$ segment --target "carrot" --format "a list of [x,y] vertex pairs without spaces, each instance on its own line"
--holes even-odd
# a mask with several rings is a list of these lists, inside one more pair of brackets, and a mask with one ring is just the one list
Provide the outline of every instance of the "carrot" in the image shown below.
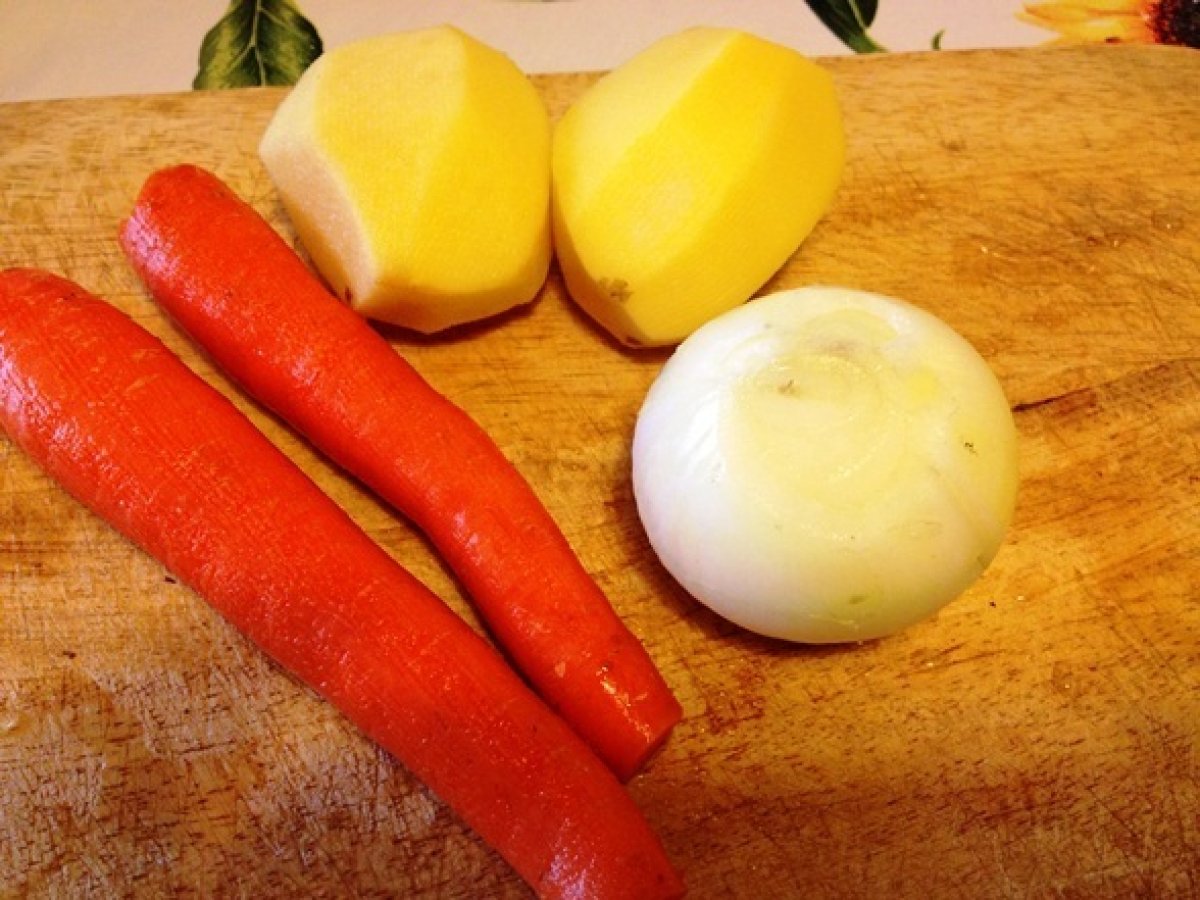
[[677,897],[683,888],[646,821],[612,773],[522,681],[490,645],[382,550],[220,394],[196,376],[158,340],[113,307],[64,279],[37,270],[17,269],[0,272],[0,423],[11,439],[84,504],[167,566],[276,661],[329,699],[365,733],[401,760],[512,865],[543,897]]
[[432,388],[364,319],[333,297],[261,216],[211,173],[192,166],[177,166],[152,174],[120,232],[124,251],[156,299],[241,385],[423,530],[464,585],[491,632],[528,680],[624,781],[633,775],[662,743],[681,716],[681,708],[638,639],[624,626],[530,486],[478,425],[466,413]]

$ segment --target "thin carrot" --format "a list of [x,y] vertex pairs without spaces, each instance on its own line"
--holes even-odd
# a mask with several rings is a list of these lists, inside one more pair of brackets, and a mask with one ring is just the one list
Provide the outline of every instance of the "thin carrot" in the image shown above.
[[118,310],[64,279],[32,269],[0,272],[0,424],[13,440],[78,499],[166,565],[276,661],[324,695],[365,732],[418,775],[544,897],[675,897],[683,890],[656,837],[616,778],[571,730],[534,695],[490,646],[366,535],[228,401],[191,372],[163,344]]
[[334,298],[260,215],[209,172],[192,166],[177,166],[152,174],[120,232],[123,249],[159,303],[244,387],[422,529],[466,587],[491,632],[532,684],[623,780],[631,777],[663,742],[680,717],[681,708],[638,639],[623,624],[531,487],[469,415],[436,391],[362,318]]

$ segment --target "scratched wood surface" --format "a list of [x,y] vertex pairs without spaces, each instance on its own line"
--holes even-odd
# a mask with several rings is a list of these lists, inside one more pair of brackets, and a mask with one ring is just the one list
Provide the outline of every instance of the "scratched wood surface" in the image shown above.
[[[666,356],[620,351],[573,311],[554,275],[534,309],[432,341],[387,333],[430,379],[478,418],[530,478],[616,606],[662,666],[687,714],[669,744],[630,788],[699,897],[1191,897],[1200,894],[1200,243],[1200,54],[1177,49],[1093,48],[829,60],[845,106],[850,169],[834,210],[770,287],[825,281],[892,293],[931,308],[971,339],[997,370],[1014,407],[1021,438],[1022,496],[1008,543],[982,580],[935,619],[872,645],[813,650],[760,639],[726,625],[685,596],[656,564],[639,529],[628,483],[628,445],[640,399]],[[79,507],[0,437],[0,896],[521,897],[526,892],[510,871],[422,786],[301,685],[278,670],[165,571]],[[119,254],[114,232],[145,175],[158,166],[185,160],[211,166],[291,236],[254,149],[280,91],[246,91],[0,106],[0,265],[47,266],[108,297],[155,332],[241,407],[384,545],[461,612],[472,615],[453,581],[410,528],[232,387],[153,306]],[[537,80],[555,115],[592,80],[583,74]]]

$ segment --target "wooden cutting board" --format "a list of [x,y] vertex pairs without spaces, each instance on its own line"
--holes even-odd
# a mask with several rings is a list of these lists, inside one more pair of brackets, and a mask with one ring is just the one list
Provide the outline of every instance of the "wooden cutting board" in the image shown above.
[[[647,549],[630,495],[628,446],[640,401],[667,354],[621,351],[573,310],[554,275],[534,309],[434,340],[388,332],[397,349],[482,423],[532,481],[624,618],[646,643],[685,706],[686,720],[631,790],[699,897],[1190,897],[1200,893],[1200,167],[1200,53],[1111,47],[828,60],[845,106],[850,169],[834,210],[769,288],[825,281],[895,294],[932,309],[968,337],[994,366],[1013,404],[1021,438],[1022,495],[1007,545],[981,581],[933,620],[872,644],[815,650],[757,638],[722,622],[675,587]],[[310,691],[281,672],[161,568],[81,508],[0,438],[0,896],[521,897],[526,889],[445,807]],[[472,615],[452,579],[409,527],[231,386],[153,306],[119,253],[114,232],[142,181],[155,167],[186,160],[211,167],[292,236],[254,147],[282,91],[269,89],[0,106],[0,266],[40,265],[74,279],[132,313],[235,401],[378,540],[466,616]],[[556,116],[594,77],[582,74],[537,80]]]

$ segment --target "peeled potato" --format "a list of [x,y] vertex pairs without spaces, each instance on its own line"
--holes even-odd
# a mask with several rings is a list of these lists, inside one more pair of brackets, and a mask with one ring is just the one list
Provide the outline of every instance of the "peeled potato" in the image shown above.
[[748,629],[785,640],[816,644],[866,640],[889,635],[932,615],[974,583],[998,552],[1013,515],[1018,481],[1017,434],[1003,389],[983,358],[947,324],[926,311],[889,297],[834,287],[811,287],[760,297],[709,322],[683,342],[656,379],[639,414],[632,446],[632,478],[637,507],[651,545],[666,568],[688,592],[722,616]]
[[554,239],[561,269],[573,300],[619,340],[631,345],[675,344],[705,322],[750,298],[793,254],[831,204],[843,170],[844,142],[840,112],[831,78],[823,69],[794,51],[733,29],[693,28],[661,40],[597,82],[565,113],[554,133],[552,155]]
[[428,333],[495,314],[533,299],[545,279],[551,254],[549,215],[549,116],[535,88],[509,58],[452,27],[439,27],[363,40],[329,51],[309,68],[275,114],[261,142],[260,155],[311,258],[332,289],[368,317]]

